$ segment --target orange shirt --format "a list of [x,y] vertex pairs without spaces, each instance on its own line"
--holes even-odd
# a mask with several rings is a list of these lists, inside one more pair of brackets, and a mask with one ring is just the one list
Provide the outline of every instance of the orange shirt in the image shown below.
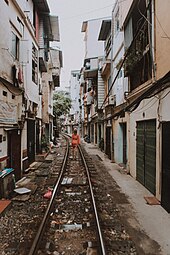
[[72,134],[72,144],[73,146],[81,144],[80,143],[80,137],[77,133],[77,135]]

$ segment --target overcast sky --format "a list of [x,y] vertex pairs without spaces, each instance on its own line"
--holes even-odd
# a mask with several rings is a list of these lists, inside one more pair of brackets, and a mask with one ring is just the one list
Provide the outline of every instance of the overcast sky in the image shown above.
[[114,5],[115,0],[48,0],[49,5],[50,9],[52,15],[55,15],[59,17],[60,41],[59,45],[63,53],[63,67],[60,82],[61,82],[60,86],[63,88],[68,86],[69,84],[71,70],[78,70],[82,67],[84,55],[85,54],[84,49],[84,35],[81,31],[82,22],[88,20],[96,18],[106,17],[111,16],[112,8]]

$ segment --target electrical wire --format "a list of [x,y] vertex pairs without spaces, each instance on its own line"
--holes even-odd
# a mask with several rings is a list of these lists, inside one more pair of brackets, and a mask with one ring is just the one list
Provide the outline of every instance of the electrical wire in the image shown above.
[[105,6],[101,8],[90,10],[92,11],[85,12],[78,15],[73,16],[63,19],[65,20],[74,19],[72,18],[82,17],[83,15],[92,13],[98,11],[111,7],[113,7],[113,3],[112,5]]
[[135,111],[135,113],[140,113],[149,109],[151,107],[149,107],[145,109],[145,107],[149,105],[155,98],[153,98],[147,103],[145,104],[147,105],[145,105],[141,108],[140,109]]
[[142,0],[138,0],[137,8],[140,14],[148,23],[152,28],[152,24],[150,22],[146,17],[141,11],[139,7],[140,1]]
[[164,29],[159,20],[155,12],[155,16],[157,20],[159,25],[163,32],[166,36],[166,38],[170,40],[170,38]]
[[112,91],[113,86],[115,83],[117,79],[122,68],[125,61],[130,53],[131,48],[133,45],[137,37],[144,25],[145,25],[146,22],[146,20],[136,32],[130,45],[125,53],[125,54],[121,63],[113,81],[107,94],[100,108],[101,110],[103,106],[106,101],[106,100],[109,96],[111,91]]

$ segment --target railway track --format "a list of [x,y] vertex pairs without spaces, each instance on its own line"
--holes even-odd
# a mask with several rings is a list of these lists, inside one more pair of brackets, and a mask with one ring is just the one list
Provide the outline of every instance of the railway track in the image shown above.
[[28,255],[43,254],[66,254],[64,255],[89,254],[92,252],[95,254],[105,255],[106,253],[97,210],[89,169],[94,172],[95,170],[88,158],[87,153],[86,156],[80,146],[77,160],[72,160],[71,153],[69,146],[69,140],[68,139],[66,151],[60,173],[53,190],[52,196],[42,221]]
[[[93,155],[85,150],[82,144],[76,161],[71,159],[71,149],[68,142],[60,138],[61,147],[55,148],[53,153],[49,155],[52,160],[47,159],[36,168],[31,170],[27,175],[26,181],[30,179],[30,184],[38,188],[32,190],[27,199],[24,195],[14,196],[11,207],[0,218],[0,251],[3,251],[2,255],[28,255],[37,254],[42,255],[46,254],[57,255],[100,255],[104,254],[111,255],[117,255],[121,254],[132,255],[142,254],[140,243],[134,244],[134,241],[144,234],[133,229],[122,216],[126,213],[121,208],[129,208],[128,202],[125,196],[120,191],[115,182],[110,177],[100,159],[97,155]],[[44,195],[49,188],[53,190],[51,199],[45,199]]]

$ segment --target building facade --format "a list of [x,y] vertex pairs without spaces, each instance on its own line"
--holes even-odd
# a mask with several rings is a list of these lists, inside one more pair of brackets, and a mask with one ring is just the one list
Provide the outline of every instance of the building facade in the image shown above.
[[84,21],[82,25],[82,32],[84,32],[85,49],[85,53],[84,64],[82,71],[83,77],[81,84],[83,88],[84,112],[84,135],[88,136],[89,141],[93,142],[94,144],[98,144],[101,139],[103,135],[102,130],[101,121],[98,121],[98,110],[101,106],[102,102],[104,98],[104,82],[102,78],[101,70],[98,68],[103,60],[104,54],[104,41],[98,41],[99,30],[101,25],[102,19],[93,19],[95,20]]
[[[89,62],[86,58],[84,67],[89,68],[89,71],[84,70],[85,84],[88,87],[86,80],[92,71],[96,73],[97,80],[96,84],[98,84],[100,70],[104,84],[103,103],[98,108],[97,116],[93,111],[92,115],[87,115],[93,110],[90,103],[90,110],[86,106],[84,118],[85,128],[87,123],[90,123],[90,128],[93,124],[93,132],[90,133],[91,140],[95,145],[99,139],[99,133],[95,127],[95,117],[100,115],[101,121],[103,126],[104,150],[107,156],[113,161],[126,167],[131,175],[135,178],[160,200],[163,207],[169,212],[170,210],[170,195],[169,190],[170,178],[168,150],[170,118],[168,110],[169,104],[170,67],[168,56],[170,46],[168,42],[169,26],[168,27],[169,20],[164,18],[164,14],[169,7],[169,1],[165,0],[162,4],[159,0],[137,1],[128,0],[126,1],[116,1],[112,11],[112,16],[109,22],[104,19],[98,32],[100,41],[104,41],[105,49],[104,57],[96,67],[96,70],[92,70],[85,64]],[[87,106],[90,101],[94,100],[94,96],[90,92],[85,103]],[[111,37],[110,55],[107,55],[106,48]],[[90,47],[87,43],[86,51]],[[97,138],[94,136],[97,133]]]
[[43,104],[42,97],[42,88],[43,84],[42,79],[44,72],[47,72],[46,65],[48,61],[49,49],[49,42],[58,39],[59,32],[58,27],[58,17],[50,17],[50,11],[46,0],[37,1],[33,0],[24,1],[20,0],[10,1],[4,0],[0,2],[1,16],[0,20],[1,24],[0,35],[1,33],[0,64],[0,98],[1,102],[0,107],[0,136],[1,146],[0,155],[1,171],[5,167],[10,167],[14,169],[15,179],[18,180],[21,178],[23,173],[35,159],[35,155],[41,151],[42,119],[42,108]]

